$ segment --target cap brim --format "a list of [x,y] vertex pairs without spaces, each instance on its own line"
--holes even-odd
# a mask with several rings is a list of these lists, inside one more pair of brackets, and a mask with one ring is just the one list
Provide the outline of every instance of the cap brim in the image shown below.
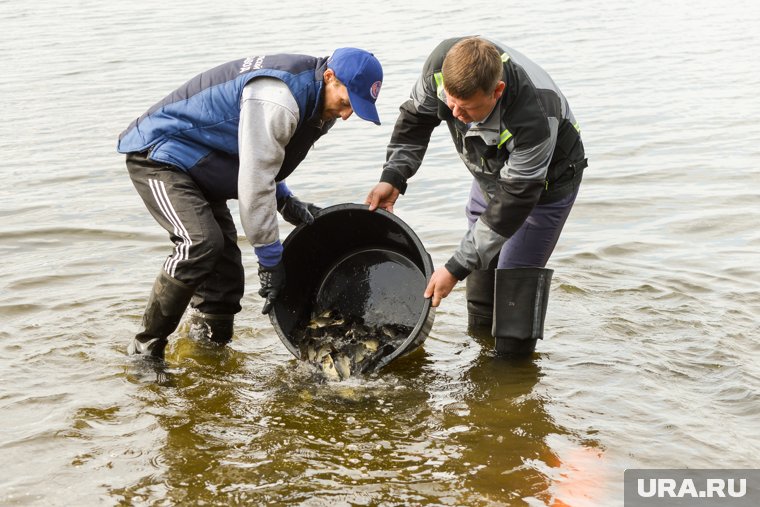
[[375,104],[362,98],[356,94],[348,90],[352,109],[361,119],[375,123],[377,125],[381,124]]

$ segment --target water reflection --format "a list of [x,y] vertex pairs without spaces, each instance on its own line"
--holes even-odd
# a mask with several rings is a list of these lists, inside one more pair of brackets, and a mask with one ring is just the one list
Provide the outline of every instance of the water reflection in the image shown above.
[[468,431],[457,433],[453,437],[465,448],[461,460],[472,464],[470,473],[464,476],[463,486],[474,492],[486,492],[489,499],[514,506],[527,500],[556,507],[567,505],[595,505],[587,502],[596,492],[567,487],[567,479],[571,477],[573,481],[586,481],[589,471],[586,466],[566,462],[565,457],[590,454],[601,455],[600,443],[576,434],[557,422],[548,410],[553,401],[542,392],[540,385],[542,376],[540,354],[525,358],[508,358],[496,356],[493,351],[493,337],[471,332],[471,337],[484,348],[464,375],[470,389],[464,400],[467,408],[466,419],[470,424]]
[[550,434],[566,434],[567,430],[558,425],[545,410],[545,400],[534,390],[542,375],[540,368],[534,358],[512,359],[495,356],[491,351],[493,347],[491,338],[465,375],[470,389],[464,401],[467,407],[467,419],[470,423],[469,430],[453,436],[465,450],[461,460],[471,463],[472,472],[464,476],[464,486],[471,491],[488,491],[492,499],[507,502],[527,497],[538,497],[545,501],[549,499],[550,480],[540,468],[559,466],[560,461],[555,451],[547,444],[546,437]]
[[[236,412],[239,396],[237,379],[243,378],[247,371],[247,356],[229,347],[219,347],[210,343],[196,342],[185,335],[174,338],[167,349],[167,364],[162,368],[142,362],[134,362],[130,365],[136,378],[144,382],[136,395],[136,402],[149,408],[155,417],[158,427],[150,429],[154,440],[157,433],[163,434],[162,445],[151,462],[153,473],[148,474],[132,487],[113,490],[111,494],[131,504],[142,502],[154,502],[160,499],[171,504],[195,503],[198,499],[213,493],[216,484],[226,484],[233,477],[225,478],[227,470],[223,461],[227,450],[237,448],[246,442],[240,438],[241,418]],[[165,374],[163,381],[152,382],[151,372]]]
[[510,505],[531,502],[556,506],[554,482],[564,468],[558,452],[551,444],[553,435],[574,436],[554,420],[545,407],[551,402],[540,393],[541,370],[538,359],[508,360],[493,356],[488,345],[475,338],[482,347],[472,360],[453,371],[439,365],[433,355],[421,350],[394,362],[378,374],[328,384],[312,366],[296,361],[266,365],[259,356],[198,344],[186,337],[179,337],[168,350],[172,382],[162,384],[146,383],[140,395],[145,405],[155,407],[157,423],[166,438],[153,463],[156,470],[133,487],[112,492],[128,502],[166,500],[173,502],[265,502],[346,501],[370,504],[383,502]]

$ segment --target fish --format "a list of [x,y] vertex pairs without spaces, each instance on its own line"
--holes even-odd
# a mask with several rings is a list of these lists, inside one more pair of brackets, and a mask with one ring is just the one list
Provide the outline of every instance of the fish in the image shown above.
[[353,347],[352,352],[353,359],[355,364],[361,364],[364,360],[364,359],[370,355],[369,349],[362,343],[358,343]]
[[344,354],[337,354],[333,359],[334,365],[337,371],[340,376],[341,380],[346,380],[350,377],[351,373],[351,360]]
[[322,370],[327,380],[332,381],[339,381],[341,377],[336,368],[332,356],[329,354],[325,354],[320,362]]
[[305,345],[302,352],[302,357],[304,357],[310,362],[320,362],[324,357],[326,355],[330,354],[331,350],[327,344],[320,344],[313,340],[309,340]]
[[384,324],[381,328],[382,333],[389,338],[392,339],[396,338],[396,332],[392,330],[389,326],[385,325]]
[[357,374],[365,373],[374,369],[382,358],[393,352],[401,342],[411,332],[411,328],[394,324],[367,326],[361,318],[346,319],[334,310],[327,310],[315,316],[305,325],[296,331],[295,335],[301,351],[301,358],[316,366],[328,381],[337,381],[346,380]]
[[340,318],[333,318],[331,310],[328,310],[315,317],[307,324],[307,328],[312,329],[319,329],[330,326],[338,326],[343,324],[344,320]]

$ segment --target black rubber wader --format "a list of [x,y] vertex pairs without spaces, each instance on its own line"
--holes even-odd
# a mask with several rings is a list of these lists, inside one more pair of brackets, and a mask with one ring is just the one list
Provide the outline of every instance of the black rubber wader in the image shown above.
[[553,270],[542,268],[516,268],[512,269],[497,269],[473,271],[467,278],[466,294],[468,314],[468,331],[472,334],[479,336],[490,334],[494,340],[496,352],[501,355],[523,356],[533,353],[538,339],[543,339],[544,325]]
[[142,324],[143,329],[133,338],[128,347],[128,354],[143,354],[158,358],[164,359],[164,350],[168,342],[167,338],[177,327],[188,304],[194,292],[195,288],[168,276],[163,270],[156,279],[143,317]]

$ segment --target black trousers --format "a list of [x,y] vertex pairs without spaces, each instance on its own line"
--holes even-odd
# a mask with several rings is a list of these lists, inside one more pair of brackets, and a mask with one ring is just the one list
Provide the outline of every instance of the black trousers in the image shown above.
[[235,225],[225,200],[209,200],[190,176],[178,167],[148,160],[145,153],[130,153],[125,160],[132,182],[152,216],[169,234],[174,249],[163,264],[163,269],[169,276],[196,288],[190,305],[203,313],[230,315],[238,313],[241,309],[240,302],[244,292],[244,273]]

